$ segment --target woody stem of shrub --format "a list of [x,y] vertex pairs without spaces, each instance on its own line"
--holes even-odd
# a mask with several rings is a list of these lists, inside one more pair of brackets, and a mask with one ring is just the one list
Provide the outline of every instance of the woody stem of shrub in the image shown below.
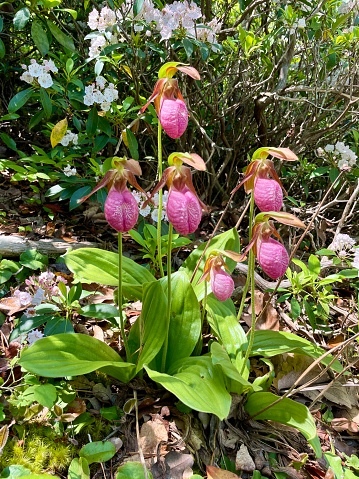
[[[158,264],[161,277],[165,276],[164,275],[162,260],[161,235],[161,221],[163,204],[162,201],[162,189],[160,189],[159,194],[158,212],[157,229],[157,237],[158,259]],[[163,162],[162,155],[162,127],[160,122],[158,119],[158,180],[160,181],[162,177],[163,169],[162,160]]]
[[168,347],[168,339],[171,311],[171,269],[172,271],[171,262],[171,251],[173,231],[173,227],[171,223],[169,224],[168,239],[167,262],[167,293],[168,291],[166,318],[167,316],[167,330],[165,335],[165,339],[163,347],[162,363],[161,367],[161,371],[164,373],[166,365],[166,359]]
[[122,234],[120,231],[118,234],[118,270],[119,268],[118,277],[118,306],[120,317],[120,327],[121,335],[125,350],[126,354],[127,361],[129,361],[130,356],[130,352],[128,346],[127,338],[125,334],[124,322],[123,315],[122,306],[123,302],[122,289]]
[[[248,267],[248,274],[244,288],[243,294],[238,314],[238,320],[240,319],[244,308],[244,304],[249,287],[249,282],[251,285],[251,328],[249,334],[247,348],[245,356],[243,362],[240,374],[243,374],[245,368],[250,355],[254,340],[255,329],[256,319],[254,303],[255,289],[254,271],[255,265],[255,260],[254,255],[252,247],[249,252]],[[249,220],[249,243],[252,239],[253,226],[254,206],[254,190],[252,190],[251,195],[250,205]]]

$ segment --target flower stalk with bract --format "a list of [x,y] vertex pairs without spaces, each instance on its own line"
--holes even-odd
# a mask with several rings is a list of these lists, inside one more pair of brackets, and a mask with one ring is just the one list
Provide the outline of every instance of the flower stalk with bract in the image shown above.
[[187,235],[194,232],[198,228],[202,215],[202,209],[207,210],[206,206],[199,198],[192,182],[192,174],[190,168],[182,164],[185,163],[200,171],[206,171],[206,166],[202,158],[198,154],[181,153],[175,152],[170,155],[168,159],[169,167],[164,171],[161,179],[152,192],[151,197],[154,195],[166,184],[169,190],[166,208],[167,217],[174,227],[180,234]]
[[158,74],[159,79],[156,83],[153,92],[148,101],[140,110],[141,115],[153,100],[159,121],[167,135],[173,139],[177,139],[183,134],[187,127],[188,123],[188,112],[186,104],[178,86],[178,81],[172,78],[174,74],[178,71],[185,73],[196,80],[200,80],[200,76],[198,72],[195,68],[176,62],[169,62],[161,67]]
[[141,175],[141,168],[136,160],[116,157],[114,157],[112,161],[113,168],[106,173],[104,177],[89,194],[78,200],[78,203],[82,203],[100,189],[106,186],[109,191],[104,207],[104,211],[106,219],[110,225],[117,231],[122,233],[127,232],[134,227],[138,219],[139,211],[137,201],[127,187],[127,182],[146,195],[144,191],[137,182],[135,175]]

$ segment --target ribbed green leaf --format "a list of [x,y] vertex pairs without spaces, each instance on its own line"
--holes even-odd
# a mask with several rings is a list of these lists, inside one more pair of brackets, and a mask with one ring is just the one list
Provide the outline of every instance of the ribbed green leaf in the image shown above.
[[[88,283],[95,282],[105,285],[114,286],[118,286],[118,255],[115,253],[94,248],[83,248],[68,253],[64,256],[67,267],[74,273],[77,280]],[[123,255],[122,260],[123,290],[124,295],[129,298],[141,299],[142,295],[142,285],[155,280],[152,274],[146,269]]]
[[258,392],[250,395],[245,405],[245,409],[248,414],[256,420],[270,420],[296,428],[299,431],[304,435],[316,453],[317,457],[321,457],[322,453],[318,436],[314,420],[307,407],[286,397],[275,404],[279,397],[269,392]]
[[133,376],[135,372],[135,365],[133,364],[124,362],[120,356],[111,348],[103,342],[89,336],[81,334],[70,334],[66,333],[56,335],[41,339],[36,342],[31,346],[23,351],[20,360],[21,366],[26,370],[45,377],[58,377],[82,375],[96,370],[100,370],[118,379],[123,382],[128,382]]
[[181,367],[177,373],[172,376],[152,370],[145,366],[147,372],[151,379],[160,384],[166,389],[171,392],[187,406],[198,411],[211,413],[216,415],[222,420],[227,417],[230,409],[231,401],[231,397],[225,387],[224,377],[220,368],[212,364],[210,357],[192,357],[182,361]]

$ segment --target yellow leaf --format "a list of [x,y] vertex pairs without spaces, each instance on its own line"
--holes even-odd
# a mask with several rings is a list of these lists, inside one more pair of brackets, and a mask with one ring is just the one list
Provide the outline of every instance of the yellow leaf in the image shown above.
[[121,67],[124,71],[130,78],[133,78],[132,75],[131,69],[126,65],[122,65]]
[[60,142],[65,135],[67,130],[68,123],[66,118],[57,123],[52,130],[51,133],[50,137],[51,145],[53,148]]

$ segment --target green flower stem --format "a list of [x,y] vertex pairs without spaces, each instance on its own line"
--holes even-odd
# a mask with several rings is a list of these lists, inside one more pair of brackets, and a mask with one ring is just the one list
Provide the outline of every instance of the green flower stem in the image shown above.
[[120,231],[118,234],[118,270],[119,268],[118,277],[118,307],[120,315],[120,327],[121,335],[125,350],[127,362],[130,358],[130,353],[127,340],[125,333],[123,314],[122,307],[123,303],[122,288],[122,234]]
[[[248,343],[246,352],[240,374],[243,374],[244,370],[246,366],[253,346],[255,330],[256,318],[255,310],[254,306],[255,284],[254,277],[255,259],[252,247],[249,252],[248,267],[248,274],[244,289],[240,306],[237,318],[239,322],[242,314],[247,293],[249,288],[249,283],[251,286],[251,328],[249,334]],[[252,239],[253,229],[254,205],[254,192],[252,189],[251,195],[249,217],[249,243]]]
[[242,367],[240,373],[242,375],[246,366],[248,360],[253,346],[255,332],[256,318],[254,303],[255,291],[254,270],[255,264],[255,260],[253,251],[251,250],[249,253],[249,260],[248,264],[249,266],[248,271],[250,279],[251,285],[251,328],[248,334],[248,343],[246,353],[244,358]]
[[[237,317],[237,320],[240,321],[244,308],[247,293],[249,289],[249,285],[251,280],[251,275],[250,264],[249,266],[248,273],[244,287],[243,291],[240,305]],[[250,203],[249,220],[249,242],[251,241],[252,237],[253,224],[254,208],[254,193],[252,190],[251,195]],[[253,264],[253,268],[254,270],[254,266]],[[249,257],[250,259],[250,254]]]
[[[171,275],[172,271],[171,260],[172,242],[173,230],[173,226],[170,222],[169,226],[168,237],[167,266],[167,292],[168,298],[166,316],[167,314],[168,325],[168,329],[170,324],[171,312],[171,296],[172,298],[171,289]],[[162,360],[161,371],[163,372],[165,371],[168,346],[168,338],[169,330],[165,331],[165,339],[163,347]]]
[[[158,212],[157,231],[157,238],[158,260],[158,264],[161,277],[164,277],[164,274],[162,262],[161,233],[161,221],[163,205],[162,198],[163,193],[161,188],[159,194]],[[160,122],[158,119],[158,179],[161,180],[163,172],[162,143],[162,127]]]

